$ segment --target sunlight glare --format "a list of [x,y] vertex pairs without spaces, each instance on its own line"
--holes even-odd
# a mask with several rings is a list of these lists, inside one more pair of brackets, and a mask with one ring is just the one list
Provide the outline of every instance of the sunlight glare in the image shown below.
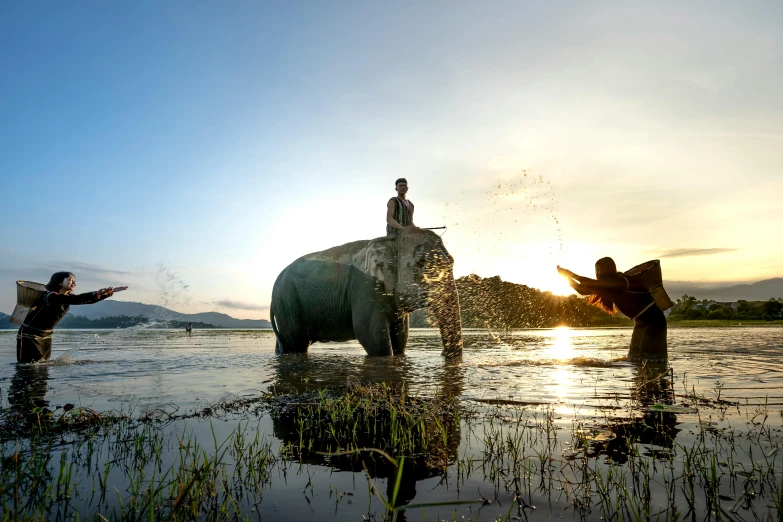
[[559,327],[553,330],[554,336],[554,343],[550,346],[548,355],[552,358],[560,360],[574,358],[574,351],[571,342],[571,329],[567,327]]

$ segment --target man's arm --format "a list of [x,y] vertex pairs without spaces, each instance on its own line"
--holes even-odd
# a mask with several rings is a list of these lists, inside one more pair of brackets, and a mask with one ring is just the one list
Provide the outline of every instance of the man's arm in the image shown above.
[[387,204],[387,215],[386,220],[389,225],[398,230],[402,230],[406,228],[401,225],[394,219],[395,203],[391,198]]

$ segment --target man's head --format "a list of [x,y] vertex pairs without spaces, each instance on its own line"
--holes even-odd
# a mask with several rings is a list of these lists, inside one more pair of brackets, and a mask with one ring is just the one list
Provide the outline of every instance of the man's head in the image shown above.
[[616,265],[613,259],[609,257],[605,257],[598,260],[595,264],[596,278],[599,279],[606,277],[611,277],[617,273]]
[[403,195],[407,193],[408,189],[407,180],[404,178],[398,178],[395,182],[395,187],[397,191],[398,195]]

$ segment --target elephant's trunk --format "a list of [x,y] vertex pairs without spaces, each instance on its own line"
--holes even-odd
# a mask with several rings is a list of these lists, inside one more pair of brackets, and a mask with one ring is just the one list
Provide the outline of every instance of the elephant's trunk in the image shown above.
[[453,276],[449,275],[447,281],[441,286],[432,298],[430,309],[438,324],[441,335],[444,348],[442,355],[446,357],[456,357],[461,355],[463,348],[461,319],[459,301],[456,287]]

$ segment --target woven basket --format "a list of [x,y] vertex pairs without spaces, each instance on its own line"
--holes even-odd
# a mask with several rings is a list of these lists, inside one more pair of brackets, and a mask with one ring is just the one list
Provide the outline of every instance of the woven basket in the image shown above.
[[623,274],[629,282],[630,290],[641,289],[648,291],[652,296],[657,306],[663,311],[672,307],[673,303],[666,292],[662,285],[662,274],[659,260],[653,260],[636,266],[627,271]]
[[39,283],[19,280],[17,283],[17,303],[9,321],[18,325],[22,325],[27,315],[36,302],[47,292],[45,285]]

